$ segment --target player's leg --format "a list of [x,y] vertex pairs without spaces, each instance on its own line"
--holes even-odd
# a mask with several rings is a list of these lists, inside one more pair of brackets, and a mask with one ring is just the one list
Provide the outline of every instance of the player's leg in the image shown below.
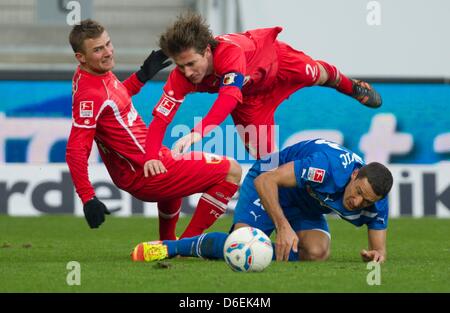
[[[229,234],[224,232],[211,232],[189,238],[185,238],[178,240],[166,240],[161,243],[167,246],[168,257],[181,256],[186,256],[199,257],[207,259],[224,259],[224,254],[223,254],[225,242]],[[249,226],[248,224],[242,223],[236,223],[230,232],[236,229]]]
[[207,259],[223,259],[223,249],[228,233],[220,232],[211,232],[192,237],[178,240],[169,240],[146,242],[141,243],[136,246],[131,253],[131,257],[133,261],[144,261],[149,262],[171,258],[176,256],[195,257],[199,257]]
[[357,99],[361,103],[369,107],[374,108],[380,107],[382,103],[381,97],[371,85],[363,81],[350,79],[339,71],[336,67],[324,61],[320,60],[315,62],[319,68],[320,76],[314,85],[320,85],[334,88],[338,91]]
[[289,92],[292,93],[301,88],[310,86],[319,85],[331,87],[342,93],[350,96],[356,99],[361,103],[369,107],[374,108],[381,106],[382,101],[380,95],[368,83],[351,79],[346,76],[334,66],[322,60],[314,60],[303,52],[294,49],[283,42],[279,42],[278,48],[279,52],[279,79],[283,88],[289,88],[289,84],[293,86]]
[[321,230],[317,229],[307,230],[297,232],[299,239],[299,254],[301,260],[316,261],[321,261],[325,260],[329,257],[330,251],[330,239],[329,234]]
[[310,215],[306,216],[302,211],[295,213],[295,218],[291,218],[291,224],[296,232],[299,239],[298,254],[298,259],[301,260],[318,261],[327,259],[330,253],[330,246],[331,238],[327,222],[323,215],[318,215],[314,216]]
[[[186,237],[179,240],[168,240],[142,243],[135,247],[131,255],[133,261],[153,261],[176,256],[184,256],[201,257],[211,259],[223,259],[223,249],[228,233],[224,233],[214,232],[190,237]],[[230,232],[238,228],[251,225],[265,231],[269,235],[273,229],[273,225],[268,216],[262,208],[258,201],[258,195],[253,186],[253,181],[258,172],[255,168],[259,165],[256,163],[244,180],[240,190],[241,195],[239,199],[235,210],[233,222]],[[267,229],[267,225],[271,226],[271,229]]]
[[192,237],[200,234],[211,226],[227,209],[228,202],[229,202],[238,189],[242,173],[242,170],[239,164],[233,159],[228,159],[230,166],[227,174],[224,180],[209,187],[201,196],[191,220],[186,229],[183,233],[180,238]]
[[241,176],[241,170],[240,166],[236,161],[229,158],[198,152],[193,152],[174,159],[169,149],[161,149],[161,158],[168,171],[165,173],[145,179],[142,173],[142,179],[135,184],[135,190],[131,192],[135,197],[143,201],[164,201],[183,197],[198,193],[203,193],[193,217],[188,227],[182,236],[185,237],[190,237],[198,235],[211,226],[217,218],[225,212],[228,202],[237,191]]
[[159,225],[159,232],[160,240],[176,240],[176,226],[179,216],[181,210],[181,206],[182,198],[175,198],[177,199],[164,200],[158,201],[157,205],[158,209]]

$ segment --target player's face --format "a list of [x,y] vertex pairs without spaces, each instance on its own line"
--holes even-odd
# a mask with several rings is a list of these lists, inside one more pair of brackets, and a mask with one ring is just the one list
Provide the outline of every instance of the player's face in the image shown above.
[[351,179],[345,189],[343,199],[343,203],[344,207],[348,210],[356,210],[368,207],[375,203],[382,198],[380,196],[376,195],[366,177],[358,179],[356,178],[358,171],[356,170],[351,174]]
[[109,36],[105,30],[99,38],[87,39],[84,42],[84,47],[83,52],[76,53],[76,57],[79,61],[83,69],[93,74],[103,74],[113,69],[115,64],[114,59],[114,49]]
[[186,50],[175,56],[173,58],[175,62],[180,70],[191,83],[197,84],[201,82],[205,76],[209,75],[213,73],[213,69],[212,52],[210,47],[208,46],[205,50],[203,54],[199,53],[193,48]]

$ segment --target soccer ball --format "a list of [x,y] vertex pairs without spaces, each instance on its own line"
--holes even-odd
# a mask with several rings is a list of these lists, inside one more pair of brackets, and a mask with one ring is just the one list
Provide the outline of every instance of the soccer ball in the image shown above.
[[251,227],[242,227],[232,232],[226,239],[224,247],[224,258],[226,262],[234,271],[247,272],[259,272],[265,269],[271,262],[273,254],[273,249],[272,244],[268,236],[259,229]]

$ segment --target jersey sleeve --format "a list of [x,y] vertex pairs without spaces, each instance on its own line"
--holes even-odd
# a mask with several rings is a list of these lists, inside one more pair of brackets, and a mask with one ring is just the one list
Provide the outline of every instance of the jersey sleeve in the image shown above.
[[164,137],[165,132],[167,128],[168,124],[160,118],[156,116],[153,119],[148,128],[146,138],[146,142],[145,151],[146,149],[145,157],[145,161],[154,159],[158,159],[158,153],[162,146],[162,142]]
[[158,153],[162,145],[163,138],[168,125],[173,119],[182,102],[187,94],[195,90],[195,86],[187,80],[181,72],[176,67],[170,74],[168,80],[163,88],[163,93],[160,99],[154,108],[152,114],[154,117],[148,128],[146,139],[146,151],[145,160],[158,159]]
[[307,157],[303,159],[297,160],[294,161],[294,170],[298,188],[304,188],[308,185],[320,191],[326,183],[326,182],[330,177],[331,174],[329,168],[330,168],[329,161],[327,157],[324,153],[320,152],[316,152]]
[[144,85],[144,83],[140,82],[136,75],[136,73],[131,74],[126,80],[123,81],[123,84],[126,88],[130,96],[133,96],[138,93]]
[[168,79],[163,89],[163,93],[160,99],[154,108],[152,112],[153,116],[157,117],[163,120],[167,123],[170,123],[175,115],[176,112],[188,93],[195,91],[195,85],[189,82],[179,70],[176,67],[170,74]]
[[378,213],[376,217],[369,222],[367,224],[368,229],[379,230],[383,230],[387,228],[388,224],[388,210],[389,212],[388,205],[388,198],[386,197],[374,203],[377,213]]
[[226,94],[235,98],[240,103],[244,102],[241,90],[244,82],[244,78],[246,71],[246,61],[245,54],[242,48],[232,43],[223,43],[221,47],[219,44],[218,50],[214,55],[214,66],[216,74],[220,77],[220,83],[219,94]]
[[236,107],[237,103],[236,99],[226,94],[220,94],[216,100],[211,108],[205,117],[194,127],[192,131],[199,133],[204,136],[208,133],[214,128],[221,124],[226,118],[234,109]]
[[96,123],[98,118],[101,113],[102,107],[107,98],[101,91],[94,88],[88,88],[83,91],[78,91],[73,95],[72,114],[73,122],[71,132],[68,141],[66,151],[66,161],[69,168],[76,191],[83,203],[85,203],[92,198],[95,194],[94,190],[89,180],[88,171],[88,160],[92,147],[92,145],[96,131]]
[[91,150],[94,137],[96,132],[95,128],[80,128],[73,125],[71,131],[68,141],[66,151],[66,160],[72,179],[75,189],[83,204],[92,198],[95,194],[94,189],[89,180],[88,171],[88,160]]

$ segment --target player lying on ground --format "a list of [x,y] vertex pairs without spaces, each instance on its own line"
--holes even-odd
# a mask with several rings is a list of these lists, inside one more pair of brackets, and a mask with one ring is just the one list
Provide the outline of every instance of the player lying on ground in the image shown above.
[[73,78],[73,123],[67,146],[66,158],[76,190],[84,205],[84,213],[90,228],[97,228],[104,222],[108,209],[96,196],[88,175],[88,161],[93,141],[97,143],[100,155],[113,181],[117,187],[128,192],[140,200],[158,203],[161,239],[175,239],[175,229],[179,214],[182,197],[197,193],[203,193],[191,222],[181,237],[190,237],[200,234],[206,229],[226,210],[228,202],[238,188],[241,176],[241,169],[238,163],[234,160],[193,151],[182,158],[173,158],[169,149],[162,147],[158,152],[158,160],[167,168],[167,173],[160,174],[144,168],[144,162],[147,127],[133,106],[131,96],[139,92],[142,86],[160,70],[168,65],[166,56],[160,51],[153,52],[145,61],[141,69],[122,83],[112,72],[114,65],[114,50],[109,36],[103,26],[93,20],[85,20],[73,27],[69,39],[79,65]]
[[[388,222],[388,201],[386,197],[392,186],[393,181],[392,174],[384,165],[375,162],[365,165],[361,157],[349,150],[335,143],[320,139],[298,143],[255,163],[249,171],[241,187],[239,200],[236,207],[231,230],[246,226],[251,226],[262,230],[269,236],[276,229],[275,256],[276,260],[326,260],[330,253],[330,235],[325,215],[334,212],[341,218],[358,227],[366,224],[368,229],[368,249],[360,252],[364,260],[382,262],[386,259],[386,230]],[[218,259],[223,259],[223,246],[228,234],[215,232],[176,241],[148,242],[139,244],[132,252],[132,259],[138,261],[149,261],[158,260],[179,255]],[[275,157],[279,157],[279,166],[275,168],[263,168]]]
[[164,93],[153,111],[154,118],[149,126],[149,131],[146,158],[149,167],[164,170],[157,157],[167,127],[187,95],[194,92],[218,93],[218,97],[205,117],[193,129],[191,133],[179,139],[174,148],[175,152],[182,153],[231,115],[246,148],[253,157],[258,158],[275,151],[274,132],[274,112],[281,103],[299,89],[316,85],[331,87],[344,94],[353,97],[366,106],[373,108],[379,107],[382,101],[380,96],[368,83],[350,79],[344,75],[334,66],[324,61],[315,60],[276,38],[281,31],[281,27],[250,30],[240,34],[230,34],[214,37],[206,24],[199,15],[187,14],[179,18],[160,38],[160,46],[164,52],[174,60],[177,66],[171,73],[163,89]]

